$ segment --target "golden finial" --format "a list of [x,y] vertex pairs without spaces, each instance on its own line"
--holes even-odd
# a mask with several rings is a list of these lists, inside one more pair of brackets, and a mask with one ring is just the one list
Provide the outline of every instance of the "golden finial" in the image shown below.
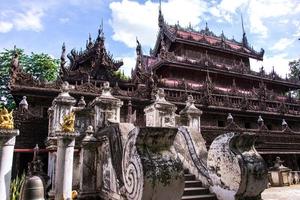
[[12,116],[13,111],[9,112],[8,111],[6,108],[2,108],[1,110],[0,108],[0,129],[12,129],[14,128],[13,115]]
[[74,132],[75,117],[75,113],[73,112],[72,112],[69,114],[64,116],[63,119],[62,129],[63,132]]

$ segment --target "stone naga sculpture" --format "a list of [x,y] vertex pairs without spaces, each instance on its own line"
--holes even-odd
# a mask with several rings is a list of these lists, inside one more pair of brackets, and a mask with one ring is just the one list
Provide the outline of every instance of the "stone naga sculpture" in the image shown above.
[[263,158],[259,155],[254,146],[256,136],[251,133],[232,133],[223,134],[217,137],[212,143],[208,152],[208,159],[207,163],[210,177],[212,182],[211,189],[217,196],[218,200],[242,200],[247,199],[256,200],[260,200],[262,191],[266,189],[268,181],[267,178],[267,169]]
[[181,162],[171,150],[173,147],[174,140],[178,130],[175,128],[148,127],[140,128],[136,127],[129,133],[124,147],[122,163],[124,185],[126,198],[129,200],[161,200],[165,199],[180,200],[182,196],[184,188],[183,167]]
[[69,114],[64,116],[63,119],[63,123],[61,125],[63,133],[64,132],[74,132],[75,117],[75,113],[73,112],[72,112]]
[[6,108],[2,108],[1,110],[0,108],[0,129],[12,129],[14,128],[13,115],[12,116],[13,111],[9,112],[8,111]]
[[206,162],[207,160],[207,151],[205,143],[205,141],[202,136],[197,130],[193,129],[183,126],[182,126],[178,128],[178,133],[175,139],[175,143],[174,144],[175,150],[183,163],[184,167],[188,169],[193,174],[201,181],[203,185],[208,186],[209,186],[211,181],[209,175]]

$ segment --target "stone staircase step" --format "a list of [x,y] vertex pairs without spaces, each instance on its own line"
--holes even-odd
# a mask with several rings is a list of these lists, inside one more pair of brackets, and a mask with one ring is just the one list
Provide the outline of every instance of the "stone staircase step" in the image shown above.
[[184,196],[183,195],[182,200],[218,200],[214,194],[208,194],[204,195],[198,195],[188,196]]
[[202,187],[202,185],[201,181],[195,180],[191,180],[189,181],[185,181],[185,186],[186,188],[193,187]]
[[209,194],[209,190],[208,188],[198,187],[193,187],[189,188],[184,188],[184,191],[183,196],[189,196],[198,195]]
[[215,195],[216,194],[211,194],[208,188],[202,187],[203,186],[201,182],[202,181],[196,180],[196,179],[195,175],[191,174],[188,169],[185,169],[184,171],[185,185],[184,192],[182,198],[182,200],[218,200]]
[[195,179],[195,175],[191,174],[184,174],[184,177],[186,181],[196,180]]

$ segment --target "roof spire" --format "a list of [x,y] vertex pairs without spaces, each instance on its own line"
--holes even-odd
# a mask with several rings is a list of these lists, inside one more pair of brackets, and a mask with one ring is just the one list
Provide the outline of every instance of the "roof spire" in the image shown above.
[[244,24],[243,21],[243,16],[241,12],[241,16],[242,30],[243,34],[245,34]]
[[241,14],[242,31],[243,33],[242,42],[245,47],[248,47],[248,43],[246,35],[244,26],[243,17],[242,13]]
[[89,42],[91,42],[92,38],[91,37],[91,33],[89,33]]
[[102,17],[100,26],[98,30],[98,34],[97,41],[101,40],[99,39],[104,40],[103,24],[103,19]]
[[137,45],[136,50],[137,55],[141,56],[142,54],[142,48],[140,43],[137,37],[136,36],[136,41]]
[[161,0],[159,0],[159,13],[158,20],[158,24],[160,28],[162,27],[164,22],[164,18],[162,14],[161,5]]
[[161,0],[159,0],[159,10],[161,13]]

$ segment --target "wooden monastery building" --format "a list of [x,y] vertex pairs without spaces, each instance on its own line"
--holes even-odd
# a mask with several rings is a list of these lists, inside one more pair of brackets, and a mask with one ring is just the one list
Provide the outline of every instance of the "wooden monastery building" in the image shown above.
[[[241,41],[226,38],[223,33],[219,36],[215,35],[207,26],[202,31],[197,31],[190,27],[182,28],[179,24],[171,25],[166,23],[160,10],[158,19],[159,33],[150,55],[145,55],[139,42],[137,40],[136,55],[136,61],[130,80],[124,80],[115,72],[123,65],[123,61],[115,60],[105,47],[105,40],[102,27],[100,27],[97,38],[93,40],[90,36],[87,42],[85,50],[81,51],[72,50],[68,55],[64,44],[62,48],[61,63],[59,76],[56,81],[51,83],[40,81],[22,71],[22,67],[16,62],[12,62],[10,90],[19,108],[15,112],[16,128],[20,129],[20,134],[17,138],[14,160],[14,169],[25,169],[28,161],[32,159],[32,150],[36,143],[40,146],[44,163],[47,163],[48,152],[53,150],[53,145],[46,140],[48,135],[48,109],[60,90],[60,86],[63,81],[68,81],[72,88],[71,95],[77,98],[79,104],[88,106],[90,101],[100,94],[102,85],[105,81],[109,81],[112,88],[112,94],[123,101],[123,105],[121,109],[121,122],[131,122],[141,126],[145,125],[144,108],[153,102],[154,96],[158,88],[163,88],[167,99],[178,107],[177,113],[183,109],[188,95],[193,95],[196,105],[203,113],[201,117],[201,132],[209,147],[213,139],[220,134],[231,131],[238,132],[253,132],[257,134],[256,148],[266,161],[268,166],[272,166],[276,156],[280,156],[287,166],[294,170],[299,170],[300,162],[300,100],[293,98],[289,91],[300,89],[300,81],[279,77],[274,70],[268,75],[262,68],[259,72],[251,71],[249,59],[263,60],[264,50],[256,51],[250,47],[244,31]],[[80,128],[81,124],[75,124]],[[17,54],[14,59],[18,59]]]

